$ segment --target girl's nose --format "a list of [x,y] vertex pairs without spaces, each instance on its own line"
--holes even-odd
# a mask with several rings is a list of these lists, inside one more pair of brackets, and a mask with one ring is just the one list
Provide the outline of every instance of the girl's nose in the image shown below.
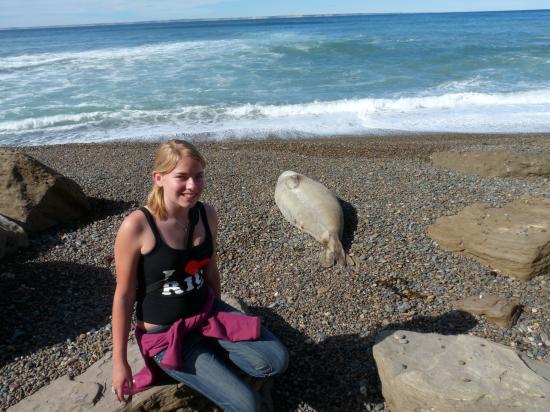
[[189,177],[186,182],[186,187],[189,189],[193,189],[197,187],[198,185],[198,184],[195,178],[191,177]]

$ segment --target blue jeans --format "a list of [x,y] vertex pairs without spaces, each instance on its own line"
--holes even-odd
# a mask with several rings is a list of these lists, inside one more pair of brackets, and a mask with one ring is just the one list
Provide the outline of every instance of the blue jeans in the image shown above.
[[[212,338],[205,338],[197,332],[190,332],[183,340],[183,364],[180,370],[172,370],[165,368],[160,365],[164,352],[158,354],[154,358],[164,372],[177,381],[181,382],[199,392],[215,403],[225,411],[260,411],[261,400],[257,392],[247,383],[240,378],[235,366],[242,371],[253,377],[270,377],[284,372],[288,364],[288,352],[282,344],[272,333],[262,326],[260,337],[254,341],[231,342]],[[227,312],[240,312],[222,301],[216,299],[214,309]],[[159,332],[165,329],[159,329],[150,333]]]

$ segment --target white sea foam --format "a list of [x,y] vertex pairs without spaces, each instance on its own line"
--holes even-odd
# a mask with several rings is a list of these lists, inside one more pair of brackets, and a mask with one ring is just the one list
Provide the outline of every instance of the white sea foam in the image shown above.
[[339,113],[371,113],[392,111],[397,112],[409,112],[426,109],[447,109],[476,106],[481,107],[515,105],[527,105],[550,104],[550,89],[535,91],[505,94],[461,93],[451,93],[438,96],[412,97],[406,97],[391,99],[347,99],[329,102],[316,102],[292,105],[265,105],[249,104],[227,110],[228,114],[238,117],[245,117],[251,115],[271,117],[286,117],[300,115],[321,115]]
[[418,132],[429,131],[484,132],[550,132],[550,88],[534,91],[492,94],[474,93],[449,93],[437,96],[424,96],[377,99],[373,98],[353,99],[285,105],[248,104],[230,107],[216,106],[189,106],[166,110],[134,110],[127,108],[116,111],[95,111],[88,113],[71,113],[0,122],[0,143],[15,144],[23,140],[25,144],[52,143],[155,137],[180,134],[193,135],[209,135],[219,138],[260,137],[269,135],[290,136],[362,134],[377,132],[381,130]]
[[457,93],[469,91],[479,90],[482,88],[486,88],[492,84],[490,80],[482,78],[479,74],[471,78],[460,80],[447,81],[437,86],[435,90],[453,92]]
[[101,115],[100,111],[91,113],[69,114],[48,116],[36,118],[29,118],[20,120],[0,122],[0,133],[25,131],[36,130],[42,130],[53,127],[71,125],[79,125],[88,124],[96,122]]
[[53,53],[27,54],[23,55],[0,58],[0,70],[5,69],[18,69],[29,68],[57,63],[65,63],[73,61],[80,62],[92,62],[96,63],[100,61],[147,59],[169,55],[177,55],[184,52],[196,51],[206,54],[214,53],[225,50],[231,50],[240,49],[248,47],[245,43],[239,40],[222,40],[198,41],[179,42],[154,44],[130,47],[118,48],[109,48],[84,51]]

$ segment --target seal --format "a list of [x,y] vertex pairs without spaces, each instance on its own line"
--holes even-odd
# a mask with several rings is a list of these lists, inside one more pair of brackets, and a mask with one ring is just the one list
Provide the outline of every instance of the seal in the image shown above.
[[344,225],[344,218],[342,209],[335,195],[322,184],[304,175],[289,170],[282,173],[278,178],[275,190],[275,202],[286,220],[304,232],[309,234],[327,248],[320,255],[320,263],[323,268],[333,266],[336,262],[345,266],[350,266],[354,264],[353,260],[344,252],[341,242]]

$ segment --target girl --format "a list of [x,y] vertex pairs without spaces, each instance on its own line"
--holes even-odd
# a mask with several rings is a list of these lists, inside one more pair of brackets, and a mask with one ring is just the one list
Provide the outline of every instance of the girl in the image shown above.
[[[153,186],[147,200],[147,206],[133,212],[125,218],[118,232],[115,243],[116,285],[112,312],[113,366],[112,381],[113,391],[119,401],[127,401],[130,395],[152,383],[159,370],[200,392],[227,411],[257,411],[261,407],[257,392],[235,374],[235,366],[253,377],[267,377],[282,373],[286,368],[288,361],[287,351],[274,335],[259,325],[259,319],[246,316],[220,300],[220,278],[216,261],[217,215],[212,207],[199,201],[205,186],[204,169],[207,163],[196,148],[187,141],[174,140],[160,144],[152,174]],[[127,359],[127,343],[134,302],[136,302],[136,336],[147,367],[133,378]]]

